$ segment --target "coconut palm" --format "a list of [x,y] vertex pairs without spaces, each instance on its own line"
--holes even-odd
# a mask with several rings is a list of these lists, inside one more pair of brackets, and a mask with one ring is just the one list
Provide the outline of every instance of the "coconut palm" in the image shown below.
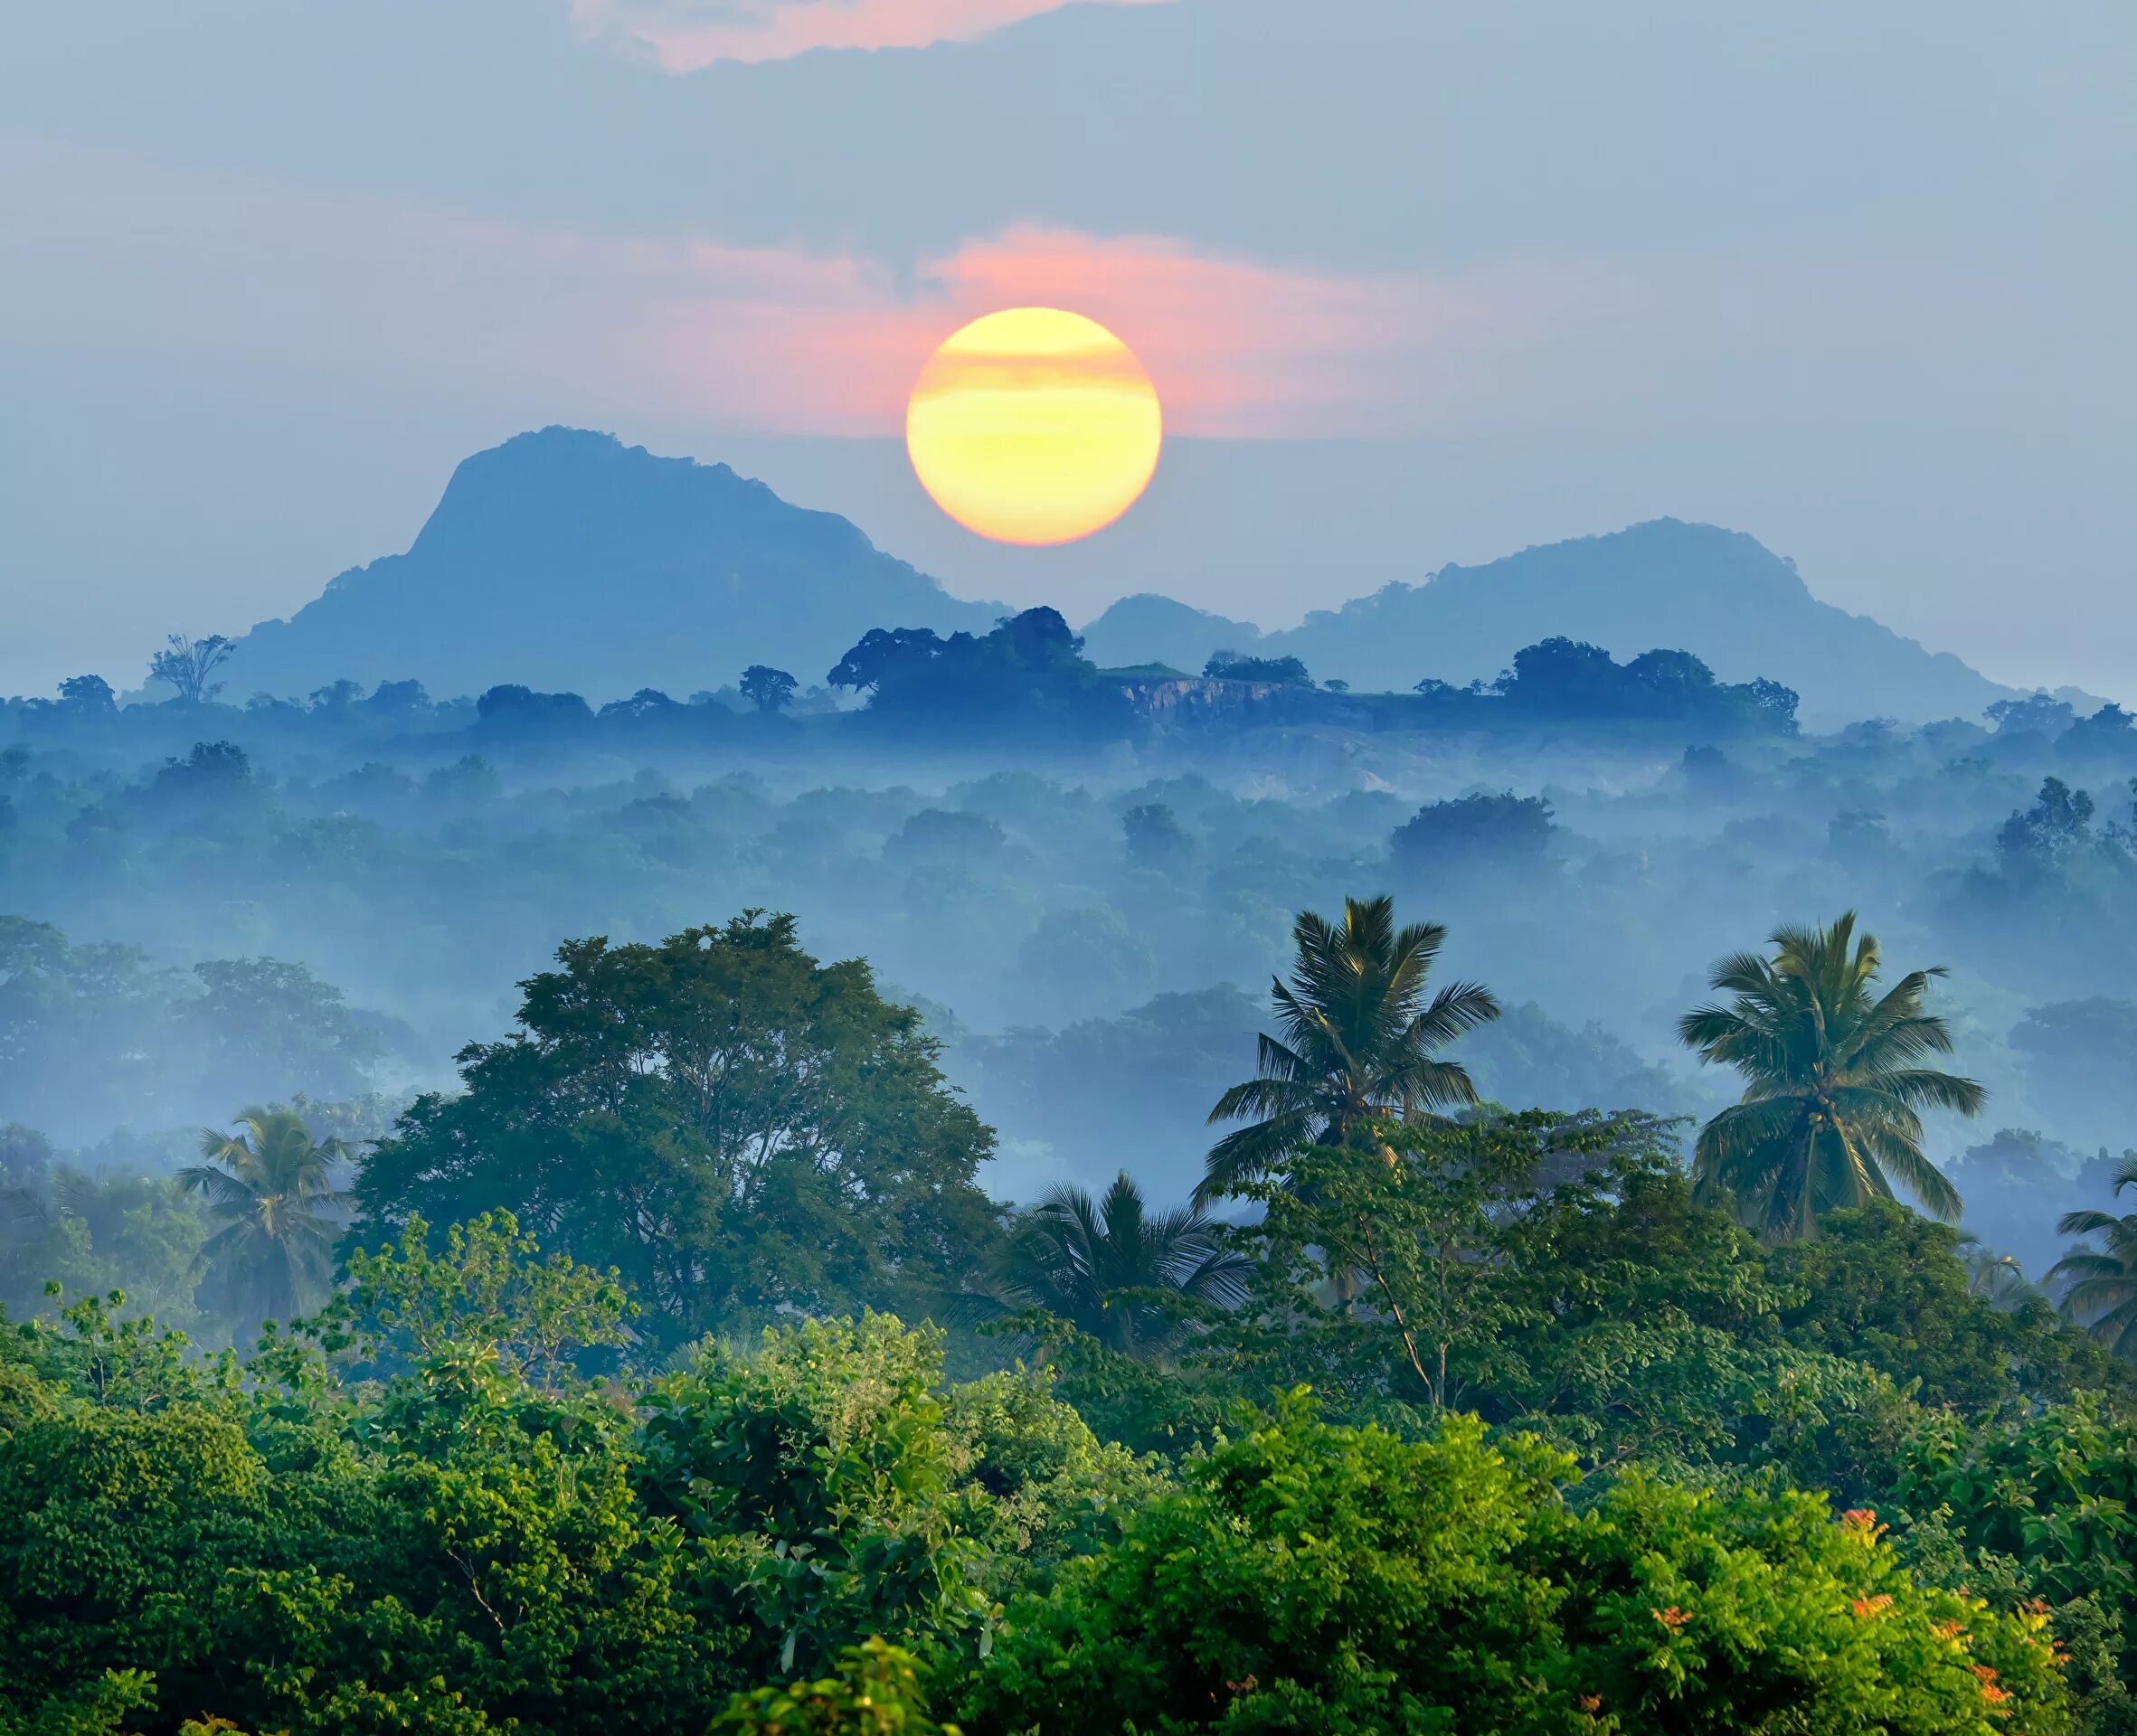
[[1853,911],[1824,929],[1784,928],[1773,934],[1773,958],[1739,953],[1718,965],[1710,984],[1733,997],[1727,1005],[1701,1005],[1680,1019],[1680,1037],[1707,1062],[1733,1065],[1747,1080],[1742,1100],[1709,1120],[1697,1137],[1694,1169],[1695,1194],[1706,1203],[1730,1197],[1745,1222],[1771,1241],[1814,1234],[1820,1213],[1894,1196],[1896,1184],[1936,1217],[1955,1222],[1962,1206],[1958,1192],[1922,1151],[1921,1109],[1979,1114],[1987,1094],[1976,1081],[1917,1064],[1931,1053],[1950,1053],[1953,1040],[1943,1021],[1921,1010],[1928,981],[1942,969],[1911,972],[1880,997],[1875,995],[1881,958],[1874,937],[1856,934]]
[[[2061,1311],[2122,1358],[2137,1357],[2137,1213],[2118,1217],[2104,1212],[2086,1210],[2066,1213],[2059,1222],[2058,1232],[2070,1236],[2099,1235],[2104,1240],[2104,1251],[2081,1247],[2066,1255],[2047,1273],[2047,1281],[2069,1280],[2060,1304]],[[2128,1152],[2113,1180],[2116,1194],[2137,1185],[2137,1151]]]
[[1075,1186],[1059,1186],[1016,1221],[1002,1258],[990,1299],[998,1307],[1043,1308],[1113,1349],[1138,1355],[1158,1355],[1182,1335],[1183,1323],[1163,1302],[1168,1294],[1229,1308],[1244,1298],[1247,1258],[1224,1246],[1217,1227],[1192,1207],[1152,1213],[1136,1184],[1123,1172],[1100,1199]]
[[241,1326],[296,1317],[307,1287],[325,1275],[339,1222],[335,1215],[350,1197],[334,1188],[333,1166],[349,1155],[341,1140],[315,1141],[303,1117],[292,1109],[251,1107],[236,1118],[234,1133],[202,1130],[202,1165],[183,1168],[179,1177],[187,1191],[200,1194],[222,1226],[203,1244],[198,1260],[213,1269]]
[[1226,1090],[1208,1117],[1210,1123],[1252,1118],[1251,1124],[1222,1137],[1210,1150],[1196,1201],[1200,1204],[1282,1165],[1287,1156],[1310,1144],[1344,1144],[1375,1119],[1477,1102],[1475,1087],[1461,1063],[1434,1058],[1449,1042],[1499,1014],[1499,1004],[1487,988],[1465,981],[1447,986],[1425,1003],[1426,978],[1446,933],[1437,923],[1395,927],[1392,898],[1347,899],[1340,927],[1309,910],[1295,922],[1296,962],[1290,984],[1274,980],[1272,999],[1281,1035],[1259,1037],[1257,1078]]
[[2039,1291],[2026,1277],[2022,1268],[2013,1256],[1995,1253],[1970,1233],[1960,1234],[1960,1258],[1967,1274],[1969,1293],[1981,1299],[1998,1312],[2014,1312],[2039,1296]]

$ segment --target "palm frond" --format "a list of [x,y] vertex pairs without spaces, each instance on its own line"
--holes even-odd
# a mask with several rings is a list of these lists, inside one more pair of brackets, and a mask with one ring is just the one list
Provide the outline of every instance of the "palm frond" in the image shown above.
[[1441,989],[1427,1008],[1411,1022],[1402,1039],[1404,1045],[1423,1053],[1444,1046],[1467,1033],[1500,1017],[1501,1006],[1490,991],[1480,984],[1458,982]]

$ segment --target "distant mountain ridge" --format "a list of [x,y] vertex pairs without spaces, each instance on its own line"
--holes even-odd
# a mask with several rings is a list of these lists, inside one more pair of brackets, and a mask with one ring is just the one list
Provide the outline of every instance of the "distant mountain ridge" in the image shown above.
[[[724,466],[658,457],[601,433],[554,427],[516,437],[462,462],[409,551],[342,573],[288,620],[263,621],[241,640],[227,671],[231,694],[301,695],[336,680],[417,679],[440,698],[508,683],[604,701],[653,686],[680,697],[733,682],[746,664],[771,663],[813,684],[872,627],[988,633],[1007,608],[956,598],[837,514],[799,508]],[[1218,649],[1302,659],[1317,679],[1341,678],[1358,690],[1406,691],[1426,676],[1461,684],[1495,675],[1520,647],[1556,635],[1589,641],[1623,659],[1656,648],[1689,650],[1728,683],[1765,675],[1798,690],[1806,719],[1975,717],[2005,690],[1961,662],[1813,598],[1791,564],[1744,533],[1664,518],[1612,533],[1540,546],[1477,567],[1447,566],[1418,585],[1395,583],[1277,633],[1153,594],[1121,599],[1084,628],[1088,656],[1105,667],[1162,662],[1193,674]]]
[[597,702],[655,686],[679,697],[733,682],[747,664],[770,663],[813,685],[868,628],[887,623],[986,633],[1005,608],[952,598],[933,580],[880,551],[845,517],[795,506],[723,466],[656,456],[602,433],[555,427],[520,435],[462,462],[409,551],[343,573],[288,619],[262,622],[242,638],[227,671],[232,693],[301,694],[344,676],[364,683],[414,677],[438,696],[476,693],[497,683],[577,692]]
[[1985,705],[2013,693],[1948,653],[1934,653],[1875,621],[1816,599],[1791,563],[1744,533],[1661,518],[1612,533],[1537,546],[1477,567],[1447,566],[1418,585],[1395,582],[1332,611],[1315,611],[1299,627],[1269,633],[1166,599],[1134,597],[1113,606],[1084,630],[1110,664],[1157,658],[1175,663],[1225,648],[1301,658],[1317,679],[1341,678],[1358,690],[1406,690],[1426,677],[1459,683],[1496,675],[1522,646],[1555,635],[1593,643],[1623,659],[1656,648],[1690,650],[1728,683],[1768,676],[1796,689],[1812,722],[1885,715],[1917,722],[1953,716],[1978,719]]

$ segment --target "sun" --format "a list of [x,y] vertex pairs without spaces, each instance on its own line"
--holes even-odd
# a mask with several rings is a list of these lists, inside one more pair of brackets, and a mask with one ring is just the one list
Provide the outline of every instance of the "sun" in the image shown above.
[[1156,468],[1162,439],[1162,413],[1157,392],[1134,353],[1105,326],[1078,314],[1048,307],[1018,307],[991,314],[968,324],[946,338],[920,373],[907,409],[907,449],[922,486],[948,515],[978,534],[1008,543],[1050,546],[1085,537],[1118,519],[1142,494]]

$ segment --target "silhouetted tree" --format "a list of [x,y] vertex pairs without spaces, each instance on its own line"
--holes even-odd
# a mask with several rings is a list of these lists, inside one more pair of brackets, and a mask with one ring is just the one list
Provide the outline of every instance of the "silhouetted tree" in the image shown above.
[[195,706],[213,698],[223,687],[222,683],[211,683],[209,677],[231,656],[235,642],[219,634],[195,640],[181,634],[170,634],[166,649],[153,655],[149,669],[149,679],[171,684],[182,703]]
[[71,712],[86,716],[109,716],[117,712],[116,696],[109,683],[98,675],[82,675],[62,680],[58,686],[61,705]]
[[2031,875],[2060,865],[2083,853],[2091,842],[2094,805],[2091,795],[2052,776],[2045,778],[2032,808],[2013,814],[1997,832],[1996,845],[2008,872]]
[[1508,791],[1495,794],[1475,793],[1452,800],[1428,804],[1391,836],[1391,852],[1398,864],[1418,866],[1483,862],[1499,865],[1542,861],[1555,832],[1549,803],[1539,797],[1518,797]]
[[1247,656],[1227,650],[1219,650],[1206,661],[1203,673],[1205,679],[1291,685],[1311,685],[1311,679],[1307,665],[1296,656],[1268,658]]
[[799,686],[796,677],[782,670],[763,665],[752,665],[743,671],[738,689],[761,712],[774,713],[783,709],[791,700]]
[[2037,692],[2021,699],[1997,701],[1987,707],[1984,713],[2000,736],[2035,732],[2054,738],[2068,729],[2076,720],[2075,709],[2067,703],[2054,699],[2045,692]]
[[1184,859],[1192,851],[1192,841],[1168,805],[1160,803],[1139,805],[1128,810],[1122,818],[1122,828],[1128,856],[1139,864],[1152,867],[1168,867]]

